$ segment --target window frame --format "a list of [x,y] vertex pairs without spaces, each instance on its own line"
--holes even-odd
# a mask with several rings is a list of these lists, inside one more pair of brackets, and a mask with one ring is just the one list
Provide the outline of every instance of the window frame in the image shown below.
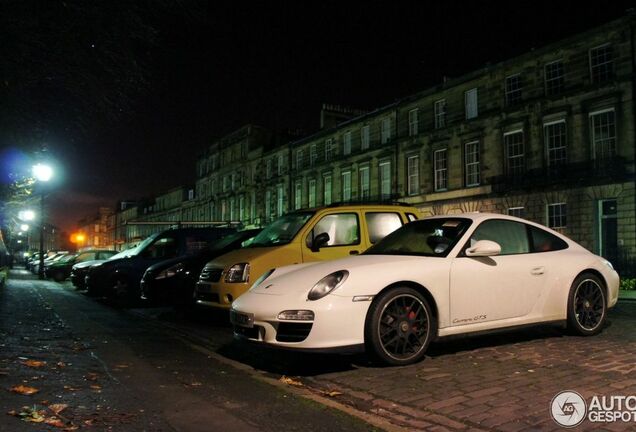
[[414,136],[418,135],[418,128],[419,124],[418,117],[418,108],[415,108],[408,111],[408,132],[409,136]]
[[[525,174],[525,135],[523,129],[516,129],[508,132],[504,132],[503,136],[505,156],[506,166],[506,174],[509,176],[519,176]],[[515,136],[520,134],[521,138],[520,145],[521,153],[511,156],[510,147],[520,143],[512,143],[508,141],[509,137]],[[514,170],[511,162],[512,159],[520,159],[521,163],[518,165],[514,165]]]
[[442,98],[434,102],[434,123],[435,129],[440,129],[446,127],[446,123],[447,105],[446,98]]
[[[407,196],[413,196],[420,194],[420,169],[419,154],[413,154],[406,157],[407,173]],[[415,171],[414,173],[410,170],[412,169],[411,162],[414,158],[417,161],[414,165]]]
[[[548,167],[564,165],[568,163],[568,138],[567,123],[566,119],[560,119],[543,123],[543,131],[544,135],[545,151],[546,163]],[[564,144],[559,147],[550,148],[549,143],[548,136],[547,132],[548,128],[553,127],[558,124],[563,124],[563,128]],[[551,160],[550,155],[550,151],[555,152],[553,151],[563,149],[565,157],[557,160],[555,159],[556,163]]]
[[[590,136],[590,142],[592,154],[591,156],[593,160],[604,160],[611,159],[617,155],[617,135],[618,137],[615,107],[604,109],[590,112],[588,116],[589,120]],[[597,148],[596,149],[597,142],[595,135],[594,118],[608,113],[612,113],[613,121],[613,136],[610,138],[606,138],[597,141],[612,141],[613,145],[609,152],[608,156],[598,157]]]
[[[433,157],[434,179],[434,189],[436,192],[448,190],[448,148],[442,148],[434,151]],[[437,154],[444,152],[444,168],[438,168],[438,163]],[[440,187],[438,180],[438,174],[443,174],[444,187]]]
[[[555,203],[546,203],[546,226],[551,229],[555,230],[560,229],[567,229],[567,202],[557,202]],[[561,223],[565,222],[564,224],[551,226],[551,222],[550,209],[552,208],[556,208],[557,206],[563,209],[558,217]]]
[[[561,94],[565,89],[565,70],[564,63],[562,59],[558,59],[545,64],[544,67],[544,89],[545,95],[550,96]],[[559,64],[560,75],[550,76],[552,77],[548,78],[548,67]],[[551,73],[554,71],[551,69]],[[551,84],[556,83],[558,84]]]
[[465,116],[465,120],[470,120],[479,117],[478,100],[478,86],[473,88],[469,89],[464,92]]
[[[481,169],[480,140],[474,140],[464,143],[464,182],[466,187],[475,187],[481,185]],[[467,146],[475,146],[476,151],[470,153]],[[469,155],[476,155],[476,160],[470,161],[469,163]],[[469,176],[476,176],[476,181],[469,181]],[[471,168],[476,167],[476,171],[471,173]]]

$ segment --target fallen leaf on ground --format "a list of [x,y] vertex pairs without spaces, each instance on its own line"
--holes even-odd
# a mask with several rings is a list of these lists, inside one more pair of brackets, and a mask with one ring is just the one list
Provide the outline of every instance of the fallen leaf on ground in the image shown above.
[[130,366],[126,364],[119,364],[114,367],[116,368],[127,368]]
[[39,389],[32,387],[21,385],[17,386],[15,386],[10,389],[13,392],[25,395],[30,395],[39,392]]
[[86,426],[93,426],[95,424],[96,420],[94,419],[88,419],[90,420],[85,420],[84,423]]
[[86,375],[85,374],[85,379],[92,381],[96,381],[98,379],[99,375],[96,373],[91,372]]
[[58,362],[56,365],[61,368],[66,367],[66,364],[63,362]]
[[100,390],[102,387],[99,385],[91,385],[90,388],[94,390]]
[[297,380],[295,380],[289,377],[287,377],[283,375],[280,379],[280,381],[286,384],[294,386],[299,386],[297,387],[303,386],[303,383]]
[[44,422],[48,425],[54,426],[60,428],[65,428],[67,425],[61,420],[55,417],[48,417],[50,418],[46,418]]
[[48,362],[44,361],[31,360],[21,361],[22,364],[27,366],[30,367],[38,368],[43,366],[47,364],[47,363]]
[[53,413],[57,415],[68,407],[68,405],[66,404],[52,404],[47,407],[53,412]]
[[322,391],[321,393],[326,396],[333,397],[335,397],[343,394],[342,392],[336,391]]
[[38,423],[44,422],[45,418],[42,410],[37,410],[37,406],[30,407],[24,406],[19,413],[14,410],[7,413],[7,414],[18,417],[24,421]]
[[70,391],[75,391],[79,389],[77,388],[72,386],[66,385],[64,385],[64,389]]

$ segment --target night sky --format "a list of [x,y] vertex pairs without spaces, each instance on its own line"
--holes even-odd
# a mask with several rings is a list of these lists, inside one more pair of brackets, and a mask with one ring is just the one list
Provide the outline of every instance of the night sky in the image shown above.
[[[107,78],[117,84],[132,83],[110,98],[107,87],[84,93],[84,86],[77,85],[75,97],[80,100],[76,111],[72,109],[78,99],[68,100],[62,92],[58,124],[45,123],[36,135],[22,140],[2,135],[1,149],[18,145],[26,151],[44,143],[64,169],[49,200],[53,223],[69,231],[80,218],[95,212],[100,205],[113,206],[117,200],[151,196],[181,184],[195,183],[195,159],[215,139],[250,122],[274,129],[317,130],[322,102],[370,110],[442,82],[443,76],[455,77],[488,64],[495,63],[622,16],[635,2],[502,2],[468,1],[420,2],[368,2],[348,5],[345,2],[176,2],[165,9],[157,8],[157,2],[135,2],[134,15],[147,25],[152,36],[147,44],[132,44],[133,62],[138,54],[139,74],[130,79],[125,68],[120,71],[115,63]],[[80,52],[63,54],[61,64],[68,68],[93,54],[98,60],[105,51],[117,58],[118,40],[129,29],[139,32],[138,21],[121,24],[130,2],[123,2],[112,13],[102,8],[95,13],[82,11],[80,32],[71,28],[69,44],[77,44]],[[41,39],[42,51],[49,44],[65,47],[59,28],[67,28],[67,16],[62,12],[41,20],[53,22]],[[102,115],[100,110],[90,121],[80,122],[96,90],[119,115]],[[32,2],[28,14],[35,17],[47,15],[47,9],[62,2]],[[3,15],[16,8],[16,19],[22,20],[26,10],[14,6],[24,2],[4,1]],[[113,35],[106,43],[91,28]],[[25,103],[25,110],[37,110],[48,105]],[[30,23],[30,31],[39,32],[41,22]],[[19,58],[14,68],[39,52]],[[109,33],[109,23],[119,25],[117,32]],[[91,70],[99,78],[99,68]],[[37,114],[49,120],[46,112]]]

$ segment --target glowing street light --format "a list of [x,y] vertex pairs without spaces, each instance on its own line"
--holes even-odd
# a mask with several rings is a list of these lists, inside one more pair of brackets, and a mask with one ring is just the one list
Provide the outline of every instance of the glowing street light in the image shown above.
[[21,231],[25,232],[29,230],[29,225],[25,224],[21,224],[20,229]]
[[38,163],[32,167],[32,172],[34,176],[38,181],[47,182],[52,178],[53,174],[53,169],[49,165]]
[[18,214],[19,219],[26,221],[31,221],[35,219],[35,212],[31,210],[22,210],[24,211],[20,211]]

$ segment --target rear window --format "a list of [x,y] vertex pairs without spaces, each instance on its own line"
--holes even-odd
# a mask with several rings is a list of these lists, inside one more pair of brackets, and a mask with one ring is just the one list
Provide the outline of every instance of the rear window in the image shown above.
[[533,226],[529,226],[532,252],[545,252],[561,250],[568,248],[568,244],[563,240],[552,234],[539,228]]

